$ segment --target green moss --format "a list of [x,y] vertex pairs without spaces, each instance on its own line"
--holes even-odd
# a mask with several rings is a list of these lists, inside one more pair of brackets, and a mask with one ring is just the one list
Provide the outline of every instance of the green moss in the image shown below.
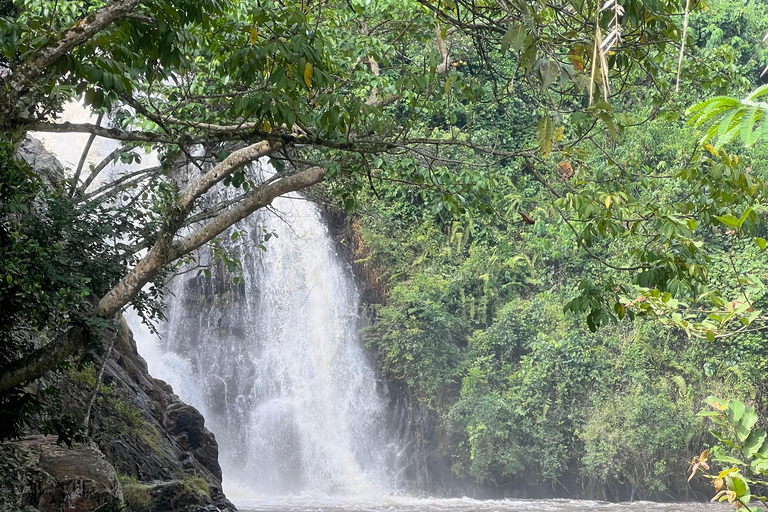
[[119,479],[123,490],[124,504],[124,511],[137,512],[152,512],[152,498],[149,492],[150,486],[139,482],[134,477],[119,475]]
[[157,457],[163,458],[163,453],[160,447],[161,441],[160,435],[155,427],[147,422],[143,422],[142,428],[137,432],[139,437],[145,442]]
[[185,482],[190,485],[200,493],[210,497],[210,487],[207,481],[201,477],[197,477],[189,477],[185,478]]
[[135,429],[144,426],[145,423],[140,410],[126,399],[116,399],[112,401],[111,407],[114,412],[120,419],[124,423],[131,429]]
[[70,382],[76,387],[93,389],[96,384],[96,370],[93,363],[88,363],[78,368],[74,366],[70,368],[67,375]]

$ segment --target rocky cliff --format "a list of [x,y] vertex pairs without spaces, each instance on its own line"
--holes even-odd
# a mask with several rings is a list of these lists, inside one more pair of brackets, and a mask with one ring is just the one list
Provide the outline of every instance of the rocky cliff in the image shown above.
[[[231,511],[235,509],[222,492],[217,443],[212,433],[205,428],[204,418],[196,409],[180,401],[168,384],[149,375],[146,363],[138,353],[132,334],[122,320],[118,327],[113,347],[108,356],[69,370],[56,382],[60,389],[62,410],[75,417],[84,417],[91,403],[89,433],[92,442],[84,444],[58,445],[53,437],[34,436],[2,446],[0,465],[13,475],[0,481],[0,510],[25,510],[29,507],[42,511],[116,510],[125,504],[126,509],[137,512],[166,511]],[[103,375],[97,391],[97,377],[103,364]]]
[[[218,462],[218,446],[213,435],[205,426],[204,418],[197,410],[181,401],[168,384],[149,375],[146,363],[138,353],[132,334],[123,321],[119,329],[112,356],[107,359],[101,386],[93,409],[91,430],[93,439],[121,476],[129,501],[133,494],[149,494],[154,510],[233,510],[234,506],[226,500],[221,489],[221,469]],[[78,375],[90,377],[87,367]],[[78,389],[74,388],[71,397],[77,397]]]

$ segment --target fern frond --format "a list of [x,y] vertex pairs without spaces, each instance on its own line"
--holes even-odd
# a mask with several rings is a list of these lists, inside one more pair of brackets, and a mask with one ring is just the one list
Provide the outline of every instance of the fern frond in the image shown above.
[[764,84],[754,91],[747,96],[747,99],[750,100],[754,101],[766,94],[768,94],[768,84]]
[[753,145],[761,139],[768,138],[768,100],[768,83],[758,88],[741,100],[725,96],[720,96],[697,103],[688,109],[689,123],[697,128],[707,124],[712,123],[701,140],[702,144],[716,137],[715,149],[719,149],[737,137],[741,138],[747,146]]
[[752,137],[755,125],[757,121],[761,115],[762,110],[756,107],[752,107],[748,114],[745,118],[741,125],[740,135],[747,145],[754,143],[749,141],[753,138]]
[[[738,135],[742,132],[742,121],[744,117],[745,109],[742,107],[733,114],[735,114],[726,127],[726,131],[720,135],[716,143],[714,146],[716,150],[720,149],[726,144],[730,142]],[[720,130],[723,126],[722,123],[717,132],[720,134]]]
[[672,376],[672,381],[676,384],[679,393],[681,397],[685,396],[687,392],[687,384],[683,376],[679,375]]
[[764,138],[768,139],[768,109],[763,109],[763,121],[761,127],[760,134],[760,138]]
[[717,96],[698,103],[688,108],[685,114],[691,117],[689,122],[697,126],[712,119],[712,112],[721,108],[729,109],[730,108],[737,108],[740,104],[739,100],[726,96]]

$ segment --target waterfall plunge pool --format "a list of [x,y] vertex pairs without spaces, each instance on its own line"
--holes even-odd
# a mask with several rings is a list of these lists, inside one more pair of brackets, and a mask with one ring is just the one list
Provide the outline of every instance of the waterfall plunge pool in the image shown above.
[[590,511],[607,512],[724,512],[735,509],[730,505],[717,503],[696,503],[692,502],[664,503],[641,501],[629,503],[613,503],[602,501],[558,499],[534,500],[523,499],[477,500],[469,498],[440,499],[436,498],[415,498],[403,496],[355,497],[325,496],[305,494],[282,496],[263,496],[251,495],[244,489],[226,489],[228,495],[241,512],[535,512],[586,512]]

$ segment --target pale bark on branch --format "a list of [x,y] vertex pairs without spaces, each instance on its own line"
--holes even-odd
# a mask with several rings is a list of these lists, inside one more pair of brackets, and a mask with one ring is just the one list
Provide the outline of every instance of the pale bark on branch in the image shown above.
[[267,141],[262,141],[233,152],[208,172],[193,182],[188,187],[179,199],[179,204],[182,209],[186,210],[190,209],[194,201],[200,197],[213,186],[221,181],[233,172],[239,168],[262,157],[269,155],[280,147],[280,143],[271,143]]
[[11,90],[18,94],[35,78],[43,73],[67,53],[89,40],[99,32],[117,20],[131,13],[143,0],[115,0],[108,3],[84,19],[79,21],[55,39],[30,55],[21,66],[15,69],[8,81]]
[[[133,270],[100,300],[96,308],[96,315],[107,318],[114,316],[148,283],[167,265],[210,241],[232,225],[259,209],[269,205],[277,197],[286,193],[303,189],[320,182],[325,177],[326,169],[319,167],[312,167],[305,170],[269,183],[230,209],[223,212],[181,240],[174,242],[175,231],[181,226],[189,210],[169,229],[162,233],[156,242]],[[179,204],[191,207],[192,202],[226,175],[246,163],[253,160],[243,161],[241,157],[232,158],[226,167],[213,175],[207,174],[199,179],[200,183],[192,186],[180,199]],[[241,151],[250,150],[250,155],[255,160],[261,153],[252,146]],[[267,153],[272,150],[261,147],[262,151]]]
[[200,247],[236,223],[245,218],[257,210],[270,205],[275,198],[287,193],[304,189],[320,182],[325,177],[326,169],[321,167],[312,167],[299,173],[281,179],[267,185],[251,196],[246,198],[235,207],[222,213],[187,237],[183,239],[174,246],[179,255],[186,254]]

